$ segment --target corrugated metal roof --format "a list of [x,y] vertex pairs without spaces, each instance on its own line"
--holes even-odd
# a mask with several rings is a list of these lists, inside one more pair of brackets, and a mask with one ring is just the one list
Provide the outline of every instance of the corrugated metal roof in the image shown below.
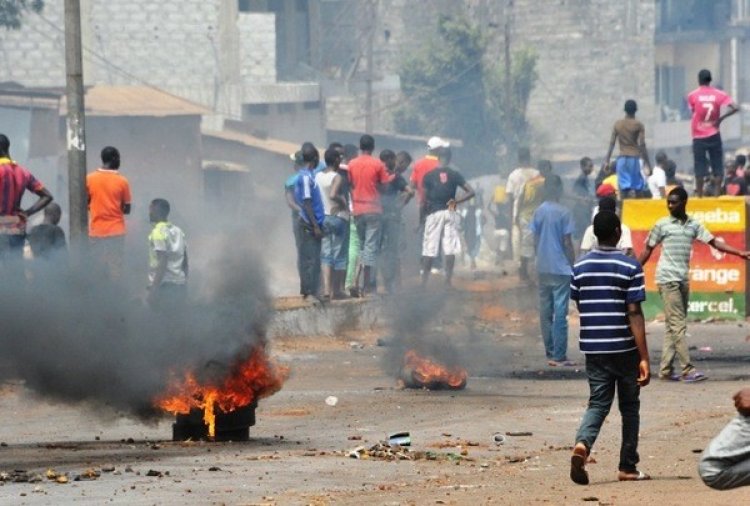
[[299,149],[299,145],[289,142],[277,139],[266,138],[262,139],[248,134],[240,133],[233,131],[225,130],[223,131],[209,131],[203,132],[203,136],[229,141],[238,142],[246,146],[255,148],[287,156],[294,153]]
[[[205,107],[156,88],[145,86],[122,86],[96,85],[86,89],[85,98],[85,115],[90,116],[140,116],[159,117],[210,114],[212,111]],[[66,114],[66,103],[63,99],[61,114]]]

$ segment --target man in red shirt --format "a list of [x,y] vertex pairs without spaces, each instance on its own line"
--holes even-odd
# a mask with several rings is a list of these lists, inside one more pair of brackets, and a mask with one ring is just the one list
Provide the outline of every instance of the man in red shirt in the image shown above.
[[[7,271],[10,275],[22,273],[22,269],[18,269],[13,264],[21,261],[23,257],[23,248],[26,235],[26,224],[28,217],[43,209],[53,200],[52,195],[28,170],[11,160],[9,152],[10,142],[7,136],[0,134],[0,267],[11,267]],[[21,209],[22,197],[27,189],[39,196],[38,200],[26,210]]]
[[372,274],[377,261],[381,237],[383,208],[380,199],[379,186],[390,182],[394,179],[395,175],[388,172],[384,163],[372,156],[375,145],[373,137],[366,134],[360,138],[360,156],[353,159],[348,163],[353,212],[359,243],[359,266],[355,283],[356,288],[352,289],[352,294],[359,295],[359,273],[364,272],[363,294],[371,289],[374,281]]
[[[709,70],[703,69],[698,74],[699,87],[686,96],[688,105],[693,112],[691,127],[693,142],[694,168],[696,179],[696,193],[698,197],[702,197],[705,177],[709,176],[707,161],[707,156],[710,160],[712,183],[712,187],[717,189],[721,188],[723,172],[723,147],[719,128],[722,121],[739,110],[729,94],[711,86],[712,77]],[[721,106],[726,106],[728,110],[722,116],[721,111]]]
[[423,180],[425,175],[439,166],[439,157],[441,149],[448,148],[450,144],[439,137],[433,136],[428,140],[427,144],[428,152],[426,156],[414,163],[410,179],[410,186],[416,191],[419,210],[419,221],[421,225],[424,221],[425,216],[424,203],[424,195]]

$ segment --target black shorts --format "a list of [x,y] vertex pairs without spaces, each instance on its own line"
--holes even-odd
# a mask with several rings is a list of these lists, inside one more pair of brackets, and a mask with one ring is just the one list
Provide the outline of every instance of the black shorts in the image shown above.
[[721,177],[723,174],[723,149],[721,137],[719,133],[709,137],[693,139],[694,171],[696,178],[704,178],[709,175],[707,162],[710,160],[711,174],[715,177]]

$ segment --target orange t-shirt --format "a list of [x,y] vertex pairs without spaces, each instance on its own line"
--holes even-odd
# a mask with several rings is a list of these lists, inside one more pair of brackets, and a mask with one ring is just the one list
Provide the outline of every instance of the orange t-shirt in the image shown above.
[[124,235],[126,231],[123,209],[123,205],[131,203],[131,196],[129,184],[126,178],[116,170],[100,169],[87,175],[86,184],[89,200],[89,237],[107,237]]
[[424,197],[423,180],[426,174],[432,171],[440,165],[439,160],[436,156],[428,155],[421,159],[414,164],[410,180],[416,186],[418,201],[420,204],[424,203]]

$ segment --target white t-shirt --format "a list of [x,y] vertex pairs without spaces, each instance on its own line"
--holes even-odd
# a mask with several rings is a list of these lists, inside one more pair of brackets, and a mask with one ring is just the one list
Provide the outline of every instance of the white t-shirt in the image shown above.
[[[598,240],[595,235],[593,229],[593,225],[587,226],[587,228],[582,239],[580,247],[581,250],[589,251],[598,246]],[[616,247],[624,252],[629,249],[633,248],[631,231],[628,226],[621,224],[621,236]]]
[[184,263],[186,252],[186,242],[184,232],[178,227],[169,222],[163,221],[155,224],[148,238],[149,244],[149,270],[148,272],[149,284],[153,284],[158,264],[157,252],[161,252],[166,253],[167,257],[166,271],[163,278],[162,283],[185,284],[187,279],[186,273],[184,271]]
[[[318,172],[315,176],[315,181],[319,188],[324,209],[324,214],[330,216],[331,214],[331,210],[338,205],[330,198],[330,191],[333,184],[334,180],[338,174],[337,172],[332,170],[333,171],[324,171]],[[339,210],[335,215],[348,220],[348,210]]]
[[666,187],[666,174],[664,170],[658,166],[653,167],[653,171],[652,175],[648,177],[647,181],[649,189],[652,195],[652,199],[661,199],[663,198],[660,193],[659,188],[662,188]]
[[513,196],[513,212],[514,218],[518,213],[518,209],[519,201],[526,183],[531,179],[539,175],[539,171],[537,169],[530,167],[520,167],[513,170],[508,177],[506,185],[506,194],[509,194]]

